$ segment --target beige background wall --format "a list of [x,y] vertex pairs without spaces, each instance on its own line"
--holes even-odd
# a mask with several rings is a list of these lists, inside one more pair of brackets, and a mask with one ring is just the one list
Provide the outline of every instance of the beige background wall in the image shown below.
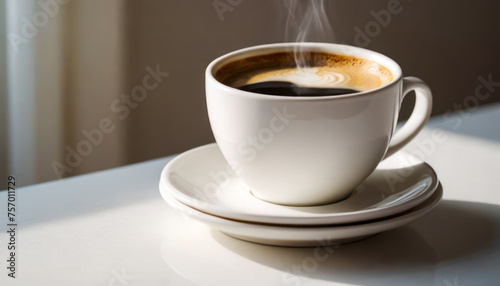
[[[213,1],[163,1],[159,0],[137,1],[129,0],[127,4],[127,24],[129,52],[128,83],[133,84],[139,82],[144,66],[158,62],[171,75],[132,116],[129,128],[129,161],[134,162],[179,152],[212,141],[204,100],[204,68],[213,58],[230,51],[252,45],[284,41],[284,24],[286,16],[282,0],[244,0],[231,11],[224,12],[222,22],[213,6]],[[500,7],[500,3],[495,1],[413,1],[401,0],[398,10],[402,9],[399,14],[393,14],[389,23],[380,29],[378,36],[371,37],[366,47],[388,55],[400,63],[406,75],[420,76],[431,86],[434,93],[434,114],[444,113],[456,103],[461,104],[465,97],[474,93],[478,76],[491,74],[500,82],[500,21],[497,16]],[[364,30],[367,23],[375,20],[370,11],[387,10],[388,0],[365,0],[361,1],[327,1],[327,9],[339,43],[355,44],[356,26]],[[499,100],[499,91],[482,104]],[[411,101],[404,106],[411,106]],[[408,114],[408,107],[403,113]]]
[[[17,156],[28,163],[18,165],[21,171],[29,166],[32,177],[21,181],[21,185],[57,179],[50,164],[54,161],[64,162],[65,146],[75,147],[85,138],[80,131],[96,128],[103,118],[111,118],[117,128],[77,166],[69,176],[109,168],[177,153],[213,141],[205,106],[204,87],[204,69],[211,60],[225,53],[247,46],[284,41],[286,13],[282,0],[73,0],[61,5],[58,12],[28,45],[22,47],[35,51],[33,77],[37,87],[32,94],[41,105],[36,105],[38,112],[31,127],[36,129],[35,139],[45,143],[35,145],[37,150],[26,152],[17,148]],[[498,17],[500,2],[494,1],[370,0],[347,1],[339,0],[333,1],[325,0],[328,14],[339,43],[358,45],[386,54],[400,63],[406,75],[415,75],[425,80],[434,92],[434,115],[444,113],[464,103],[464,99],[475,92],[479,75],[487,78],[490,73],[494,81],[500,81],[500,21]],[[9,62],[5,50],[0,50],[0,175],[4,177],[9,171],[8,157],[12,158],[8,143],[17,141],[22,142],[23,138],[12,139],[8,126],[7,98],[18,98],[13,95],[6,96],[6,90],[14,88],[6,80],[5,68],[1,63]],[[143,86],[148,67],[157,68],[169,75],[148,92],[146,97],[129,111],[124,121],[111,108],[114,101],[123,94],[129,94],[136,88]],[[479,103],[486,104],[500,100],[500,90],[488,99]],[[410,112],[411,99],[404,103],[403,118]],[[31,12],[40,10],[39,1],[24,0],[32,3]],[[375,14],[380,15],[391,15],[383,23],[377,22]],[[218,13],[214,5],[225,5],[228,10]],[[0,20],[5,17],[5,5],[0,6]],[[367,38],[359,39],[357,28],[367,34]],[[60,129],[53,131],[54,125],[41,123],[52,120]],[[36,154],[37,158],[23,158],[23,153]],[[396,5],[397,11],[390,14],[388,5]],[[5,35],[5,28],[0,26],[0,35]],[[29,10],[18,15],[31,16]],[[0,46],[8,48],[5,38]],[[21,86],[30,86],[29,82],[21,82]],[[10,24],[18,21],[10,16]],[[46,134],[58,134],[52,138]],[[46,71],[57,70],[58,74]],[[16,56],[23,60],[22,54]],[[33,159],[34,165],[28,164]]]

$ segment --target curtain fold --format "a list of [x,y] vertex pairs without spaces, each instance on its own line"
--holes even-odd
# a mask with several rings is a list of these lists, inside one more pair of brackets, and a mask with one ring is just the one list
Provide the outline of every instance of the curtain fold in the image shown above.
[[[110,107],[111,103],[122,91],[124,74],[123,43],[123,0],[103,1],[94,0],[80,1],[57,0],[7,0],[5,8],[6,20],[6,58],[7,104],[2,108],[6,109],[7,141],[7,172],[16,176],[22,186],[121,165],[125,160],[125,129],[116,118]],[[102,122],[112,122],[113,131],[104,133],[111,130],[109,124],[102,129]]]

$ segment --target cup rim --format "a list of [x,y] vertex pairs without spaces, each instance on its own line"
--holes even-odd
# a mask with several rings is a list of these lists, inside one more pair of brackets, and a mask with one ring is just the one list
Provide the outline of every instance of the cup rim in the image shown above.
[[[314,101],[318,100],[350,98],[368,95],[381,90],[386,89],[398,84],[402,78],[402,69],[394,60],[383,54],[370,50],[350,45],[329,43],[313,42],[286,42],[284,43],[279,43],[259,45],[240,49],[223,55],[213,60],[207,67],[205,73],[206,83],[212,82],[221,88],[230,91],[236,91],[241,95],[256,98],[265,98],[269,100],[285,100]],[[241,90],[222,83],[214,77],[215,70],[230,62],[247,57],[267,54],[275,52],[285,51],[289,51],[298,46],[312,51],[334,53],[350,56],[354,56],[359,58],[373,61],[379,63],[390,70],[394,77],[392,81],[378,88],[348,94],[312,97],[296,96],[271,96],[259,93]]]

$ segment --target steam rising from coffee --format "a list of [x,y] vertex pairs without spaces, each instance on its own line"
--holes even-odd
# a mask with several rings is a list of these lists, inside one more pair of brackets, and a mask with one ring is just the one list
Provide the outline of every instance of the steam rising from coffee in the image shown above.
[[[280,53],[251,57],[228,65],[240,69],[242,73],[228,72],[232,69],[220,69],[219,73],[221,80],[229,85],[243,90],[261,94],[291,96],[323,96],[340,95],[367,90],[378,87],[393,76],[382,67],[373,62],[348,56],[332,54],[311,50],[311,46],[297,45],[291,45],[293,50],[286,50]],[[334,43],[335,37],[325,10],[325,0],[284,0],[284,7],[287,14],[285,33],[286,41],[299,43],[308,42]]]
[[[245,83],[251,85],[242,87],[242,89],[270,93],[278,93],[282,92],[285,94],[304,95],[307,91],[313,93],[318,92],[309,88],[334,88],[338,89],[350,81],[349,75],[334,68],[319,67],[313,63],[312,54],[300,45],[294,46],[293,54],[296,67],[271,71],[257,75],[250,79]],[[334,34],[325,11],[325,4],[324,0],[284,0],[284,4],[287,12],[287,18],[285,30],[285,37],[288,42],[334,42]],[[354,89],[346,89],[344,93],[351,93]],[[329,92],[339,92],[336,90],[331,90]]]
[[[335,36],[327,16],[325,9],[325,0],[284,0],[284,4],[288,13],[285,31],[285,40],[289,42],[335,42]],[[300,46],[294,49],[295,61],[299,69],[304,69],[311,66],[310,63],[311,59],[309,54],[305,53]]]

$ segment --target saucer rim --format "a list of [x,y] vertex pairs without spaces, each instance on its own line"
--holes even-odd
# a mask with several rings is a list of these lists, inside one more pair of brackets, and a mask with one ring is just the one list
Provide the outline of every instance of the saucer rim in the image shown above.
[[214,229],[241,240],[268,245],[300,247],[310,247],[324,244],[325,239],[334,244],[338,243],[351,242],[365,238],[409,224],[423,217],[435,209],[443,197],[443,188],[440,182],[437,188],[430,198],[416,206],[402,213],[388,217],[360,223],[340,225],[335,224],[322,226],[313,225],[309,226],[285,225],[278,225],[247,222],[234,220],[212,215],[198,210],[186,205],[179,201],[170,193],[162,193],[163,198],[169,206]]
[[[374,220],[402,213],[417,206],[431,197],[439,186],[440,181],[434,168],[426,162],[407,152],[401,151],[397,152],[415,158],[427,167],[430,172],[432,180],[431,184],[425,190],[408,200],[404,200],[399,204],[346,212],[335,213],[331,213],[314,217],[307,217],[279,215],[264,215],[243,213],[225,208],[221,208],[220,205],[209,204],[209,201],[199,201],[202,203],[197,203],[195,198],[186,194],[173,185],[169,179],[168,173],[173,167],[179,161],[189,154],[197,152],[203,149],[209,149],[218,148],[218,144],[215,142],[196,147],[186,151],[180,154],[167,163],[163,169],[160,176],[160,185],[163,185],[166,189],[159,192],[168,191],[178,201],[189,207],[201,212],[222,218],[243,222],[279,225],[307,226],[314,225],[320,226],[336,224],[341,225]],[[203,207],[205,202],[209,207]]]

